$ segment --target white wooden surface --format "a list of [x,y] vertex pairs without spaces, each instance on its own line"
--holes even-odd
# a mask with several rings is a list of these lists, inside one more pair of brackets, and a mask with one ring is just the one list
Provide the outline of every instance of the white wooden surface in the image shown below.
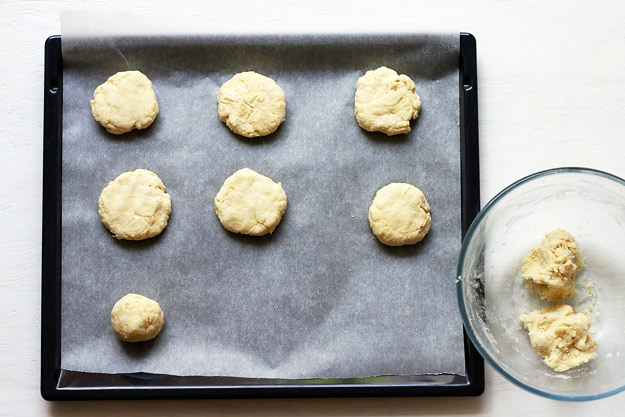
[[554,402],[525,393],[487,368],[486,392],[480,398],[436,399],[353,399],[50,403],[43,401],[39,394],[40,291],[43,79],[43,47],[46,36],[60,33],[59,10],[113,10],[165,15],[172,13],[200,18],[217,30],[242,25],[272,32],[421,30],[442,27],[473,32],[478,41],[482,198],[484,203],[505,186],[524,175],[546,168],[566,165],[595,167],[625,177],[623,125],[625,118],[625,2],[618,0],[592,2],[569,0],[382,1],[302,0],[283,2],[267,0],[256,3],[236,0],[228,1],[117,0],[111,1],[1,1],[0,13],[0,416],[102,416],[114,414],[163,416],[170,415],[302,416],[523,415],[545,416],[622,415],[625,404],[625,393],[592,403],[576,404]]

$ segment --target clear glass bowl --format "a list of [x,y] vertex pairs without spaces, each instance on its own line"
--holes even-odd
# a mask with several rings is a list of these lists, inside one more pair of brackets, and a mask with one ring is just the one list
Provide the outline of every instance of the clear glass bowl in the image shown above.
[[[603,398],[625,390],[625,181],[604,172],[580,168],[560,168],[537,173],[522,179],[503,190],[481,210],[466,234],[459,259],[457,289],[459,307],[467,333],[485,360],[511,382],[533,393],[557,400],[582,401]],[[595,359],[577,368],[557,373],[547,366],[530,345],[529,338],[518,316],[550,304],[526,289],[521,277],[522,259],[543,239],[544,235],[557,228],[568,230],[578,241],[581,254],[586,264],[576,278],[578,294],[565,302],[587,312],[592,321],[591,332],[598,345]]]

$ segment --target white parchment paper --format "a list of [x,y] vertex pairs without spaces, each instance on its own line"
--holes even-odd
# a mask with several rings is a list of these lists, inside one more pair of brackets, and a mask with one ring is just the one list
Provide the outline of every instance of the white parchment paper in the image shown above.
[[[87,37],[66,35],[67,19],[63,25],[64,93],[63,124],[62,305],[62,369],[104,373],[146,372],[179,375],[232,376],[260,378],[298,378],[465,373],[463,334],[454,294],[455,267],[461,241],[458,76],[458,35],[251,36]],[[99,193],[116,175],[139,168],[153,170],[163,181],[172,198],[172,213],[168,227],[159,237],[140,242],[116,241],[101,223],[97,213]],[[212,201],[226,177],[246,166],[282,183],[288,197],[287,212],[274,234],[259,238],[231,234],[220,225]],[[414,79],[424,107],[410,134],[391,138],[358,128],[353,111],[356,81],[365,71],[385,65]],[[217,116],[216,98],[219,87],[236,72],[253,70],[273,78],[287,93],[287,120],[274,135],[260,139],[248,139],[233,135]],[[120,136],[109,135],[91,116],[89,102],[95,88],[117,71],[141,70],[153,81],[161,111],[152,127]],[[423,190],[432,208],[432,230],[417,246],[393,248],[380,244],[370,231],[366,214],[377,189],[391,182],[410,182]],[[150,343],[130,344],[118,341],[110,327],[110,310],[115,302],[130,291],[156,299],[165,312],[165,325],[160,335]]]

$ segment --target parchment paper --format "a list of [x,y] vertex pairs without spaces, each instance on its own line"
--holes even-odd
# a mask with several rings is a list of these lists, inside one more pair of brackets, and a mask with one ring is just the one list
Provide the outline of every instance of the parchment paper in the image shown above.
[[[144,372],[186,375],[298,378],[465,373],[462,328],[454,293],[455,267],[461,240],[460,205],[458,79],[458,35],[319,36],[230,36],[97,38],[67,37],[63,35],[64,82],[63,137],[62,294],[62,369],[105,373]],[[140,242],[116,241],[101,223],[97,213],[99,193],[116,175],[141,167],[159,174],[172,198],[172,213],[168,227],[159,237]],[[259,238],[228,233],[217,219],[212,200],[227,176],[246,166],[282,183],[288,197],[287,212],[274,234]],[[392,137],[365,132],[356,123],[353,107],[356,81],[365,71],[385,65],[414,79],[424,107],[410,134]],[[287,94],[287,119],[275,134],[263,139],[248,139],[233,135],[218,118],[216,98],[219,87],[235,73],[250,69],[274,78]],[[91,116],[89,102],[95,88],[116,71],[139,69],[153,81],[161,114],[150,128],[118,136],[108,134]],[[391,182],[411,182],[424,192],[433,210],[430,234],[416,246],[393,248],[380,244],[370,231],[366,214],[377,189]],[[165,325],[160,335],[152,341],[134,345],[118,341],[111,330],[110,311],[115,301],[131,291],[157,300],[165,312]]]

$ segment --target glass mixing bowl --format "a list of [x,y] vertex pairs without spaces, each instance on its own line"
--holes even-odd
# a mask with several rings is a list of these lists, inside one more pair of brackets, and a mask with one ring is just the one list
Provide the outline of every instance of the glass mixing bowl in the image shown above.
[[[464,240],[458,264],[457,296],[460,310],[467,333],[485,360],[509,381],[533,393],[557,400],[582,401],[603,398],[625,390],[625,180],[603,172],[580,168],[560,168],[537,173],[522,179],[503,190],[482,209],[470,227]],[[526,288],[521,276],[522,259],[543,239],[545,234],[558,228],[568,230],[578,240],[580,252],[586,264],[576,276],[577,296],[563,301],[585,312],[592,319],[591,335],[598,343],[595,360],[565,372],[556,372],[547,366],[531,346],[528,335],[519,319],[519,315],[553,304],[541,299]]]

